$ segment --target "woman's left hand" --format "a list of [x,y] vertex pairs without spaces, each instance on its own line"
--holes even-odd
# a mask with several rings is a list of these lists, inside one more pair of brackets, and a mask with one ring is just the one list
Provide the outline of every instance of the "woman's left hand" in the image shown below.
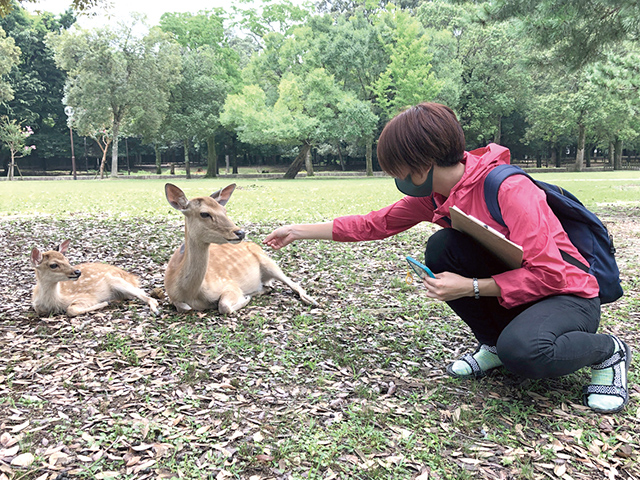
[[471,278],[464,277],[454,273],[448,272],[437,273],[435,278],[427,277],[422,280],[426,288],[428,297],[443,301],[450,301],[465,297],[474,296],[473,287],[473,282]]

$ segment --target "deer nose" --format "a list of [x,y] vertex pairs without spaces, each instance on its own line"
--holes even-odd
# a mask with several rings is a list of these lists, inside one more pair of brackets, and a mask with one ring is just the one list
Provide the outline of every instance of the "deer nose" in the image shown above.
[[78,269],[77,268],[74,272],[74,276],[75,274],[78,278],[81,274],[81,271]]
[[245,237],[245,231],[243,230],[238,230],[234,232],[236,236],[237,236],[239,240],[243,240]]

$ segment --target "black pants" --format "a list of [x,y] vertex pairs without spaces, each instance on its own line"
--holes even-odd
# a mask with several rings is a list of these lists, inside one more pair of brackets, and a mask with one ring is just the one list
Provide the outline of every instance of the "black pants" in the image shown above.
[[[586,299],[571,295],[549,296],[532,303],[508,309],[501,306],[496,297],[482,297],[477,300],[472,297],[464,297],[447,303],[469,327],[480,343],[497,347],[498,355],[507,369],[526,378],[548,378],[566,375],[586,366],[601,362],[613,354],[614,344],[610,336],[596,333],[600,319],[600,298]],[[506,266],[491,253],[466,234],[449,228],[440,230],[428,239],[424,263],[436,273],[448,271],[467,277],[487,278],[506,271]]]

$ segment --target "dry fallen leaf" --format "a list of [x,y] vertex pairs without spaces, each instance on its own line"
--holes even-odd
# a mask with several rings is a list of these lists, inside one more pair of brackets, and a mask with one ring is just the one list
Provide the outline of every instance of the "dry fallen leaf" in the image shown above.
[[4,447],[8,447],[12,446],[12,445],[17,442],[14,442],[12,437],[8,432],[4,432],[0,437],[0,444]]
[[19,451],[20,447],[19,445],[13,445],[15,446],[9,448],[0,450],[0,458],[13,457],[13,456],[17,455],[18,451]]
[[49,466],[63,465],[69,462],[69,456],[61,452],[54,452],[49,458]]
[[566,472],[566,465],[564,464],[559,464],[554,467],[554,474],[559,477],[562,477]]
[[11,466],[28,467],[34,462],[35,458],[31,453],[27,452],[17,456],[11,461]]
[[16,433],[17,433],[25,429],[30,424],[29,420],[28,420],[23,423],[12,427],[11,428],[11,432]]
[[113,478],[115,478],[120,475],[119,472],[111,471],[105,471],[96,474],[95,477],[96,480],[105,480]]

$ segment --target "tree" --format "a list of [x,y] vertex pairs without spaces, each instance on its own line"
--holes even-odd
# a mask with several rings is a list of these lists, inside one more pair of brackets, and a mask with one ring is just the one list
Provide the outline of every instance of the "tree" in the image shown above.
[[242,92],[228,96],[221,117],[221,123],[229,128],[234,128],[240,141],[248,143],[258,144],[299,146],[299,153],[285,174],[284,178],[294,179],[304,162],[311,145],[326,141],[336,137],[338,129],[348,121],[361,126],[359,132],[362,138],[372,137],[378,119],[370,110],[351,93],[342,91],[335,83],[335,79],[322,69],[315,69],[303,78],[290,73],[284,76],[278,87],[279,95],[274,104],[269,104],[267,94],[257,85],[245,86]]
[[69,151],[69,136],[62,101],[66,74],[56,66],[53,51],[44,43],[48,34],[69,28],[76,20],[70,11],[58,17],[46,12],[36,16],[30,14],[21,8],[14,8],[10,14],[0,19],[0,25],[15,41],[20,50],[19,64],[14,67],[6,77],[14,92],[14,99],[0,107],[0,113],[20,120],[30,125],[34,131],[33,140],[39,147],[34,156],[45,161],[49,158],[60,157],[70,158]]
[[118,141],[121,128],[131,121],[131,111],[137,108],[149,111],[166,109],[170,88],[173,83],[179,79],[179,57],[176,45],[168,40],[167,35],[154,27],[144,37],[136,36],[136,26],[141,22],[135,17],[131,24],[120,24],[117,30],[102,28],[91,31],[81,30],[75,33],[66,31],[49,37],[58,65],[69,74],[65,89],[64,104],[72,106],[78,113],[76,124],[99,125],[110,124],[109,130],[113,138],[111,176],[115,178],[118,174]]
[[11,71],[14,66],[18,61],[20,53],[20,49],[16,47],[13,38],[7,38],[4,30],[0,27],[0,104],[9,101],[13,99],[13,90],[10,84],[2,78]]
[[513,18],[523,20],[519,23],[521,35],[534,39],[543,49],[551,49],[559,61],[576,69],[603,56],[607,48],[626,40],[631,39],[637,43],[640,38],[640,3],[635,0],[500,0],[485,4],[486,20],[496,19],[500,21]]
[[331,15],[314,16],[309,19],[309,26],[310,30],[307,50],[311,51],[307,58],[307,62],[311,62],[315,68],[322,67],[335,78],[336,82],[344,89],[353,92],[360,100],[373,102],[375,98],[374,84],[386,68],[389,61],[389,51],[385,47],[383,39],[374,23],[374,18],[367,17],[362,9],[358,9],[350,15],[344,14],[335,19]]
[[8,168],[7,176],[8,180],[13,180],[14,176],[14,169],[17,168],[16,160],[28,155],[36,148],[35,145],[25,146],[26,139],[33,134],[33,130],[29,127],[24,127],[15,120],[9,120],[7,116],[0,118],[0,139],[8,148],[10,152],[10,162]]
[[204,11],[194,15],[188,13],[163,15],[160,23],[163,30],[171,34],[182,47],[182,78],[171,90],[170,104],[165,124],[165,133],[168,138],[184,141],[185,155],[188,155],[188,143],[206,141],[208,148],[208,163],[206,177],[215,177],[217,168],[216,135],[220,127],[219,115],[227,95],[241,83],[240,73],[238,69],[239,56],[228,44],[224,28],[225,16],[223,9],[217,9],[210,11]]
[[[75,11],[82,12],[89,11],[98,8],[104,8],[108,7],[108,0],[71,0],[71,5]],[[17,2],[13,0],[0,0],[0,17],[3,17],[14,11],[16,6],[20,4],[31,3],[38,3],[38,0],[17,0]]]
[[436,97],[442,87],[441,83],[436,79],[431,69],[431,61],[433,57],[429,50],[430,39],[425,35],[418,21],[407,13],[398,10],[394,7],[388,7],[388,10],[380,14],[379,19],[382,39],[390,59],[385,70],[374,83],[373,87],[378,105],[383,114],[383,119],[388,120],[403,108],[425,101],[431,101]]
[[640,136],[640,123],[638,119],[640,111],[640,99],[638,95],[640,88],[640,45],[630,42],[623,42],[615,49],[610,49],[606,54],[606,61],[594,63],[590,69],[590,79],[597,90],[596,94],[603,107],[594,118],[595,129],[600,133],[598,140],[603,144],[609,144],[609,148],[614,152],[612,164],[615,170],[622,168],[622,154],[623,142],[633,141]]
[[511,33],[513,29],[508,25],[494,25],[483,27],[475,25],[460,34],[460,48],[462,52],[462,81],[460,94],[461,102],[458,109],[470,145],[483,145],[490,142],[500,143],[502,136],[502,120],[514,112],[526,98],[530,83],[530,74],[524,61],[525,55],[520,44]]

